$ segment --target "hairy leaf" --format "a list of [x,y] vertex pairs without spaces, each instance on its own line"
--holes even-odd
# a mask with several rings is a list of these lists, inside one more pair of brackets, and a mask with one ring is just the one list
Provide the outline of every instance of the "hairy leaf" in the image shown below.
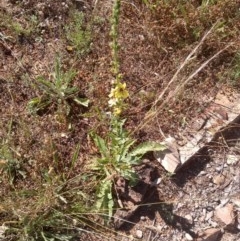
[[73,100],[78,104],[83,106],[88,107],[89,103],[89,100],[87,98],[83,98],[75,97]]
[[140,156],[140,157],[147,153],[147,152],[154,151],[161,151],[165,149],[166,149],[166,147],[163,143],[149,142],[145,142],[143,143],[138,146],[132,151],[129,154],[129,155],[134,157],[135,156]]
[[108,149],[106,144],[105,140],[96,134],[92,134],[93,139],[95,144],[99,149],[100,153],[101,153],[102,157],[108,157],[109,155]]

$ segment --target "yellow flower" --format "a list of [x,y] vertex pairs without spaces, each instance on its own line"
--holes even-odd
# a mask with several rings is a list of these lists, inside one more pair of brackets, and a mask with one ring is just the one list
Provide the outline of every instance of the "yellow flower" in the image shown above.
[[117,99],[126,99],[129,95],[128,91],[126,89],[126,83],[118,83],[114,89],[112,89],[110,94],[109,97],[113,97]]
[[114,108],[114,112],[113,112],[115,116],[117,116],[121,114],[122,110],[120,108],[116,107]]

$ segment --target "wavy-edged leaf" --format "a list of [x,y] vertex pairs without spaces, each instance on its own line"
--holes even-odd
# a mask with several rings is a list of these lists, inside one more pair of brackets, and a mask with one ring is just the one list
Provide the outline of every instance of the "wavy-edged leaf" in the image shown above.
[[104,212],[108,212],[109,218],[109,219],[112,217],[113,213],[113,208],[114,204],[112,194],[112,184],[111,180],[103,180],[101,184],[100,185],[99,190],[97,196],[98,199],[96,203],[96,209],[99,211]]
[[73,101],[74,100],[77,104],[87,107],[88,107],[90,101],[88,100],[90,99],[84,98],[74,97]]
[[165,149],[166,149],[166,147],[163,143],[149,142],[145,142],[143,143],[138,146],[132,151],[128,154],[133,157],[136,156],[140,156],[140,157],[147,153],[147,152],[154,151],[161,151]]
[[99,149],[102,156],[103,157],[108,157],[109,155],[109,151],[106,144],[105,140],[98,135],[94,133],[93,132],[92,137],[93,139],[95,144],[98,148]]
[[54,94],[58,93],[57,90],[56,86],[52,83],[51,82],[46,80],[42,77],[38,77],[37,80],[37,81],[40,85],[39,84],[40,89],[42,89],[45,93],[46,91],[49,95],[53,95],[51,94],[56,93]]
[[36,97],[32,99],[28,102],[27,106],[30,112],[36,112],[40,110],[44,110],[46,108],[50,105],[52,101],[49,99],[42,97],[43,98],[37,97]]

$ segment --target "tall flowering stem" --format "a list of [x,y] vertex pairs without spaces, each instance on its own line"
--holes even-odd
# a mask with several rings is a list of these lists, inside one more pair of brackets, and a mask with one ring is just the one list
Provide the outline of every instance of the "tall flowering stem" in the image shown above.
[[109,97],[109,105],[112,109],[112,112],[115,117],[118,117],[121,113],[124,106],[124,101],[129,95],[129,94],[126,87],[126,83],[121,82],[122,78],[122,74],[120,72],[120,67],[118,54],[119,48],[118,40],[119,34],[118,30],[119,26],[119,18],[120,14],[121,0],[115,0],[113,7],[112,17],[111,22],[111,30],[110,35],[112,39],[111,43],[110,43],[112,58],[112,67],[111,71],[114,77],[114,81],[112,82],[112,86],[111,91]]
[[119,77],[120,73],[119,66],[119,61],[118,54],[119,46],[118,42],[119,32],[118,33],[119,19],[120,13],[121,1],[119,0],[115,0],[113,7],[113,9],[111,21],[111,28],[110,35],[112,39],[110,45],[112,52],[112,72],[113,74],[116,78],[116,80],[120,80]]

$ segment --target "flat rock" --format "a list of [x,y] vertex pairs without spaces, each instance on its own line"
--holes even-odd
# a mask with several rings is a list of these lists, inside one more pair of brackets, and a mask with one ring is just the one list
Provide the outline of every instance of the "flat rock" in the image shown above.
[[[215,136],[225,127],[234,123],[237,121],[240,115],[240,101],[239,103],[240,93],[232,91],[230,95],[229,90],[225,90],[221,91],[216,95],[215,99],[211,101],[202,113],[191,121],[189,123],[187,127],[179,134],[180,142],[177,142],[180,158],[180,164],[177,169],[190,161],[194,155],[198,153],[204,147],[212,141],[214,141]],[[236,163],[238,158],[231,156],[227,158],[229,164]]]
[[154,152],[154,155],[155,157],[161,164],[165,169],[167,171],[171,173],[175,173],[175,172],[180,165],[180,158],[178,150],[178,147],[174,138],[170,137],[168,138],[166,138],[165,141],[164,141],[167,147],[166,149],[162,151],[158,151]]
[[236,217],[234,213],[234,208],[232,204],[227,204],[227,205],[223,207],[217,208],[216,209],[214,213],[214,215],[218,221],[219,220],[224,226],[224,228],[228,229],[230,228],[234,228],[236,224]]
[[168,154],[167,153],[162,161],[160,161],[161,164],[165,169],[166,170],[171,173],[175,173],[176,169],[179,167],[180,163],[179,159],[178,159],[171,153]]
[[220,229],[214,228],[210,228],[212,229],[208,229],[201,233],[200,232],[196,241],[218,241],[221,234],[221,233]]

